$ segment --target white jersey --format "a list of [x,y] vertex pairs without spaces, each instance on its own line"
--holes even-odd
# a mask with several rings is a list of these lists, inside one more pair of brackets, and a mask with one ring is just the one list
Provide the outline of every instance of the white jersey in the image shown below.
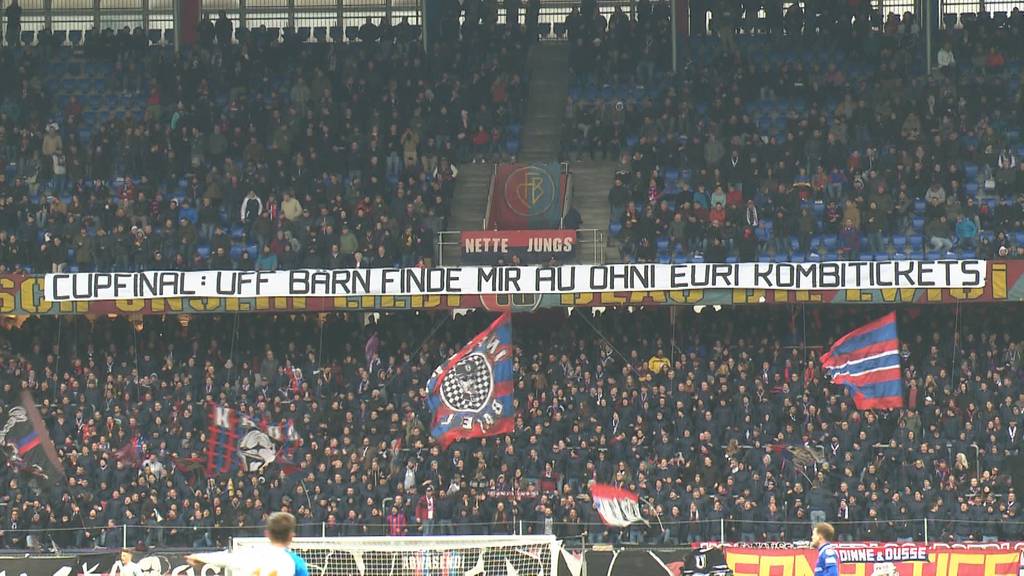
[[225,569],[227,576],[295,576],[295,562],[285,549],[275,546],[268,545],[257,548],[247,548],[243,550],[234,552],[220,552],[196,554],[195,557],[208,565]]

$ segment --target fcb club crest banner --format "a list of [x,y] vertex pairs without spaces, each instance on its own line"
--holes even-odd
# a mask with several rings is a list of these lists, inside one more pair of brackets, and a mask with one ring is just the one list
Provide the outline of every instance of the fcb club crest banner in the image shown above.
[[292,422],[271,423],[265,420],[256,420],[233,408],[212,403],[209,406],[209,423],[206,471],[208,475],[233,472],[238,466],[249,472],[259,472],[272,463],[277,462],[288,468],[290,456],[295,447],[298,437]]
[[494,230],[553,229],[560,227],[568,178],[561,165],[556,163],[526,165],[518,164],[502,164],[497,167],[493,178],[487,229]]
[[[917,544],[897,545],[876,545],[837,543],[836,550],[840,557],[839,576],[1021,576],[1021,551],[1014,549],[1002,549],[996,544],[990,548],[972,547],[929,546]],[[727,564],[736,576],[813,576],[818,550],[811,548],[775,549],[759,549],[727,545],[725,551]]]
[[443,448],[460,439],[499,435],[511,432],[514,424],[512,351],[511,346],[511,314],[506,312],[444,363],[436,368],[427,384],[429,406],[433,414],[431,433]]

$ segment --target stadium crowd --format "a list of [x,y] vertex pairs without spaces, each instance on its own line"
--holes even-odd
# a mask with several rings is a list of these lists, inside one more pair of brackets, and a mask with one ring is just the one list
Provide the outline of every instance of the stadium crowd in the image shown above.
[[[384,315],[367,323],[365,315],[223,315],[107,320],[35,318],[1,333],[4,406],[16,404],[21,386],[33,391],[65,467],[67,483],[50,489],[6,466],[0,469],[0,548],[144,545],[198,547],[224,545],[230,536],[253,534],[269,511],[286,509],[298,515],[301,535],[364,535],[554,533],[572,541],[678,542],[730,539],[804,539],[812,520],[832,520],[844,539],[922,539],[924,517],[932,540],[1021,539],[1024,531],[1007,461],[1020,452],[1024,403],[1021,326],[1003,305],[975,306],[961,316],[953,307],[907,307],[900,310],[906,409],[880,412],[858,412],[844,389],[824,382],[816,356],[843,332],[877,316],[874,307],[762,308],[720,311],[613,310],[591,317],[589,311],[550,311],[514,316],[516,426],[513,435],[458,442],[442,452],[430,437],[424,386],[432,369],[488,324],[492,315],[482,312],[452,319],[450,313]],[[207,402],[217,402],[269,421],[292,419],[301,439],[291,454],[260,469],[206,477]],[[650,525],[621,530],[603,527],[587,495],[590,480],[623,486],[640,493]]]
[[[619,11],[606,20],[594,11],[573,16],[568,27],[576,82],[567,105],[562,155],[568,159],[612,159],[621,161],[619,176],[609,191],[612,236],[618,236],[627,257],[643,261],[723,261],[914,258],[947,256],[1024,257],[1024,93],[1019,46],[1024,36],[1024,12],[952,16],[935,40],[931,75],[926,72],[922,26],[912,13],[882,16],[866,2],[809,2],[806,14],[796,2],[783,15],[780,2],[723,2],[715,3],[709,27],[701,17],[712,5],[698,2],[689,40],[680,40],[678,73],[672,74],[668,11],[664,6],[641,2],[636,21]],[[768,17],[756,17],[763,4]]]
[[0,89],[0,158],[5,168],[0,184],[0,271],[34,271],[240,268],[267,269],[322,266],[413,265],[431,260],[434,232],[445,229],[459,164],[496,159],[514,149],[526,95],[524,33],[479,15],[461,23],[449,12],[441,36],[426,54],[418,31],[406,22],[368,21],[359,29],[359,42],[301,43],[292,34],[277,42],[266,29],[233,32],[233,24],[224,15],[201,25],[199,44],[179,54],[167,46],[149,46],[145,35],[126,30],[87,36],[81,57],[41,36],[37,45],[2,49],[0,67],[8,80]]

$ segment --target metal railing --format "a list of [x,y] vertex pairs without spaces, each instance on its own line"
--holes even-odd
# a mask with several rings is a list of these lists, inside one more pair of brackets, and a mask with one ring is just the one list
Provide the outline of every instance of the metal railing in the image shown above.
[[[587,228],[577,230],[577,263],[582,264],[602,264],[605,262],[607,242],[606,231],[601,229],[593,229]],[[580,257],[588,253],[592,255],[590,259]]]
[[481,229],[485,230],[489,229],[490,218],[491,214],[494,191],[499,163],[492,163],[492,173],[489,180],[487,196],[487,201],[482,222]]
[[[528,520],[516,517],[515,513],[505,522],[444,520],[440,519],[426,524],[409,519],[400,533],[392,533],[384,516],[377,522],[342,523],[299,521],[296,534],[303,537],[363,536],[516,535],[544,534],[549,525],[552,533],[577,546],[604,544],[679,545],[695,542],[743,542],[802,541],[808,538],[813,524],[812,520],[779,520],[775,519],[743,520],[728,518],[681,520],[647,514],[650,525],[636,524],[627,528],[612,528],[600,523]],[[187,548],[199,550],[226,547],[233,537],[261,536],[264,526],[194,526],[190,524],[168,526],[157,524],[128,524],[100,527],[61,527],[57,528],[5,530],[0,535],[0,550],[74,550],[127,548],[141,543],[152,548]],[[824,517],[836,528],[838,541],[855,541],[862,540],[935,543],[944,542],[986,542],[1004,540],[1019,540],[1024,531],[1024,521],[1009,521],[1004,518],[981,520],[930,518],[847,521]]]
[[[339,27],[343,35],[347,28],[361,25],[367,17],[376,22],[386,17],[396,23],[405,16],[413,26],[421,24],[422,0],[205,0],[202,11],[214,17],[223,9],[236,26],[256,28],[262,25],[269,27]],[[20,3],[23,9],[21,25],[23,31],[36,32],[45,28],[62,31],[131,27],[135,28],[169,30],[175,28],[173,4],[170,0],[26,0]],[[940,11],[945,14],[976,13],[983,7],[990,12],[1009,12],[1016,8],[1024,9],[1024,0],[943,0]],[[562,24],[572,8],[580,6],[578,0],[542,0],[538,21],[543,25]],[[914,0],[874,0],[873,4],[882,14],[915,12]],[[607,19],[618,7],[630,15],[635,14],[635,0],[603,0],[598,9]],[[504,2],[498,2],[498,24],[508,23]],[[526,15],[525,3],[521,3],[518,20],[524,22]],[[784,9],[794,3],[787,0]]]

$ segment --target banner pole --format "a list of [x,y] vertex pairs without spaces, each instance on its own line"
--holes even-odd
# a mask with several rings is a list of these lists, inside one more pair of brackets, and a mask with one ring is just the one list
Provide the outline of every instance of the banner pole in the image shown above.
[[127,525],[122,525],[122,548],[127,548],[128,546],[127,531]]
[[724,517],[720,519],[720,543],[723,544],[725,543],[725,521]]
[[928,519],[926,516],[923,521],[924,523],[924,542],[927,546],[929,543]]

